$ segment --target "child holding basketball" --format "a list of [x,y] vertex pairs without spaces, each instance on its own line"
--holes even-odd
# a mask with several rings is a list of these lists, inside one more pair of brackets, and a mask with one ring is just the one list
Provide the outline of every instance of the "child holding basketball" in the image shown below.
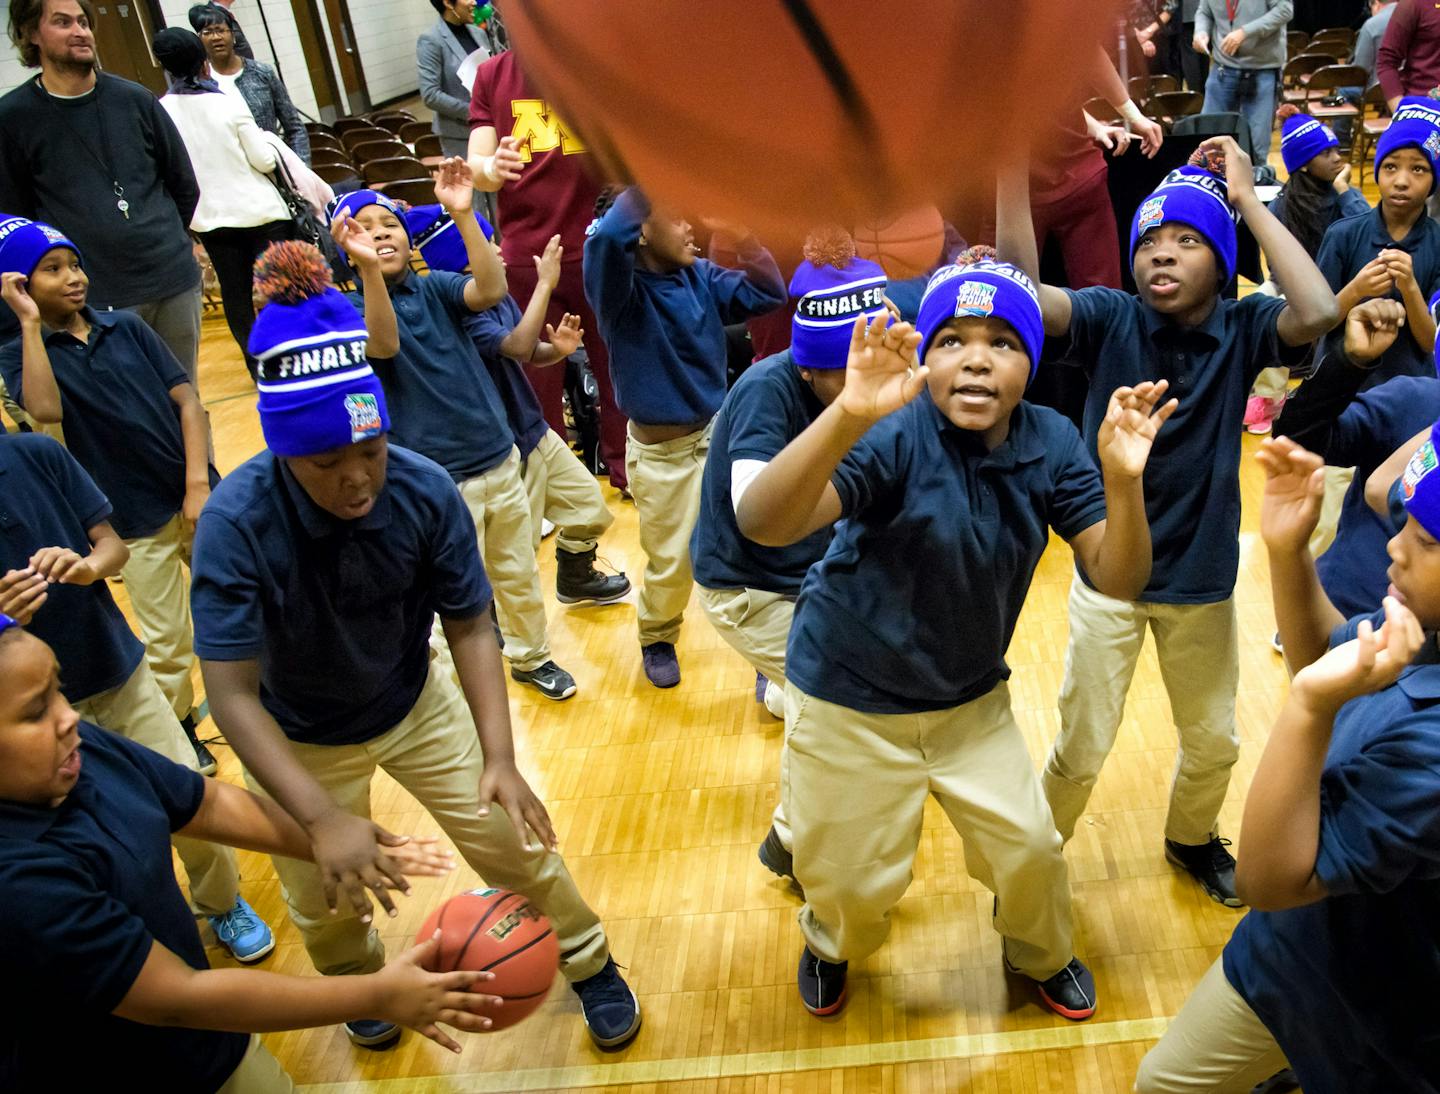
[[[763,700],[774,713],[783,713],[786,647],[797,597],[806,573],[824,554],[831,538],[828,527],[785,547],[764,547],[744,537],[735,515],[754,477],[832,403],[843,388],[852,325],[859,316],[867,320],[885,311],[886,276],[879,266],[856,257],[854,240],[841,229],[811,235],[804,245],[804,257],[788,288],[797,301],[792,315],[789,348],[750,367],[736,382],[717,415],[702,480],[700,509],[690,546],[701,607],[719,635],[767,680]],[[759,850],[760,861],[772,872],[793,882],[792,841],[784,804],[788,752],[782,742],[780,769],[782,788],[771,828]]]
[[645,674],[653,686],[667,688],[679,684],[680,670],[675,647],[692,583],[689,541],[698,513],[702,475],[714,417],[726,395],[726,356],[723,326],[774,310],[786,301],[784,282],[770,253],[744,229],[735,231],[740,269],[725,269],[699,257],[687,221],[652,207],[642,193],[633,186],[615,196],[603,195],[584,252],[584,285],[608,349],[617,403],[629,420],[626,462],[629,487],[637,507],[641,546],[648,558],[636,616]]
[[[474,991],[494,974],[474,972],[430,973],[423,968],[438,944],[428,939],[371,976],[322,979],[209,967],[199,934],[174,876],[169,842],[172,834],[309,860],[311,843],[293,819],[271,801],[220,780],[210,779],[82,719],[61,694],[60,667],[51,647],[0,613],[0,886],[0,954],[10,991],[2,1005],[7,1047],[0,1059],[0,1086],[15,1091],[54,1088],[97,1090],[112,1085],[121,1062],[151,1090],[291,1092],[293,1084],[256,1035],[379,1014],[458,1052],[459,1046],[437,1023],[473,1032],[488,1028],[491,997]],[[393,847],[394,886],[409,891],[405,876],[440,876],[452,867],[429,840]],[[76,1052],[74,1029],[84,1029],[84,1050]]]
[[[485,880],[528,897],[550,919],[560,944],[562,971],[577,993],[591,1038],[608,1048],[632,1039],[641,1022],[638,1002],[616,969],[603,928],[578,891],[557,849],[548,814],[517,768],[502,666],[489,613],[491,593],[479,556],[474,526],[451,475],[430,459],[388,442],[390,419],[383,386],[366,359],[366,328],[349,302],[331,287],[323,257],[309,244],[272,245],[257,267],[257,287],[272,299],[257,317],[250,345],[261,375],[259,413],[267,449],[234,471],[211,497],[197,529],[194,598],[197,644],[213,715],[242,760],[252,789],[264,788],[302,825],[313,849],[313,862],[274,858],[293,920],[317,969],[328,976],[372,972],[384,964],[384,945],[370,922],[369,894],[391,908],[382,886],[395,869],[389,850],[397,839],[369,819],[371,782],[377,767],[392,775],[435,819]],[[346,1024],[352,1042],[369,1048],[393,1042],[400,1032],[393,1023],[375,1015]],[[432,658],[429,640],[437,617],[453,663]]]
[[[1087,445],[1096,452],[1107,417],[1105,390],[1167,379],[1180,407],[1157,443],[1145,474],[1145,501],[1154,544],[1154,564],[1144,588],[1120,597],[1101,589],[1085,560],[1079,557],[1070,595],[1070,636],[1060,702],[1061,728],[1044,769],[1043,783],[1058,832],[1068,842],[1113,744],[1146,630],[1152,629],[1176,724],[1180,752],[1165,829],[1165,856],[1195,877],[1212,899],[1236,907],[1232,858],[1216,827],[1239,746],[1234,715],[1239,659],[1233,592],[1238,566],[1240,434],[1247,392],[1262,367],[1297,362],[1336,319],[1335,301],[1313,261],[1255,196],[1251,164],[1231,138],[1213,138],[1200,145],[1205,155],[1224,157],[1224,180],[1199,167],[1180,167],[1138,207],[1131,224],[1130,249],[1138,296],[1100,287],[1069,290],[1040,286],[1046,334],[1069,337],[1071,357],[1084,367],[1091,383],[1084,421]],[[1235,302],[1220,295],[1234,275],[1236,244],[1234,212],[1244,217],[1287,291],[1288,300],[1257,293]],[[1025,171],[1016,170],[999,187],[1000,250],[1033,272],[1038,265],[1025,197]]]
[[505,271],[472,212],[473,191],[464,161],[452,156],[438,172],[434,194],[454,220],[472,275],[436,270],[422,278],[409,267],[412,243],[403,211],[381,193],[367,189],[344,195],[331,206],[332,235],[360,273],[361,291],[350,295],[351,302],[364,314],[371,335],[368,350],[395,416],[396,441],[436,461],[450,473],[471,513],[486,570],[494,585],[496,610],[512,678],[559,702],[576,694],[575,679],[552,660],[530,519],[529,501],[520,474],[520,458],[509,429],[500,396],[463,326],[469,317],[496,305],[505,296]]
[[800,435],[764,466],[742,495],[736,518],[742,535],[763,545],[789,545],[835,523],[827,554],[806,574],[796,606],[785,663],[789,781],[784,803],[793,833],[795,871],[807,899],[799,918],[805,941],[797,976],[802,1003],[815,1015],[835,1014],[845,1003],[847,964],[876,950],[888,935],[890,911],[908,887],[926,798],[934,793],[966,843],[968,869],[997,896],[995,917],[1008,966],[1036,981],[1045,1004],[1069,1019],[1087,1019],[1096,1007],[1094,979],[1073,952],[1070,895],[1061,845],[1010,707],[1004,654],[1052,526],[1112,595],[1134,596],[1150,572],[1150,546],[1140,479],[1154,438],[1175,404],[1157,408],[1165,382],[1118,389],[1110,399],[1099,442],[1103,482],[1073,425],[1056,412],[1021,401],[1041,352],[1041,313],[1030,278],[1012,265],[982,262],[943,269],[932,278],[916,324],[855,321],[842,392]]
[[1388,542],[1390,587],[1382,608],[1345,620],[1324,595],[1307,544],[1321,508],[1323,461],[1286,438],[1267,440],[1258,456],[1267,476],[1260,525],[1269,560],[1276,618],[1288,660],[1299,670],[1268,738],[1245,809],[1237,884],[1252,908],[1166,1032],[1142,1062],[1134,1088],[1142,1094],[1247,1091],[1288,1062],[1305,1091],[1368,1094],[1434,1090],[1440,1077],[1440,1032],[1424,1001],[1440,976],[1440,652],[1440,482],[1437,427],[1410,460],[1403,473],[1404,525]]

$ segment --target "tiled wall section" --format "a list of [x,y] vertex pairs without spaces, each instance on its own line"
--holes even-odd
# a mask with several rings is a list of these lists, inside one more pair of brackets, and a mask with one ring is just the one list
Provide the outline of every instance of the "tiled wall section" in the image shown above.
[[418,88],[415,58],[415,44],[418,36],[436,20],[436,13],[426,0],[349,0],[351,22],[355,29],[360,57],[372,103],[379,103],[416,92]]

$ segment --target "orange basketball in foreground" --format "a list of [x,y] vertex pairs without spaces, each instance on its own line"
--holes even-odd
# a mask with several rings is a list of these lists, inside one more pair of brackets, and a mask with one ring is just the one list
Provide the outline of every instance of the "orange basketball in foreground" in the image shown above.
[[880,218],[857,225],[852,234],[858,255],[881,266],[891,280],[905,280],[927,274],[939,263],[945,239],[943,217],[933,205],[926,205],[890,218]]
[[476,985],[475,991],[504,998],[502,1007],[482,1012],[492,1020],[492,1031],[513,1026],[538,1009],[547,996],[559,967],[558,941],[548,919],[521,895],[498,889],[479,889],[462,893],[446,901],[429,916],[419,931],[417,942],[430,938],[438,928],[441,934],[437,956],[427,966],[431,971],[446,972],[458,970],[494,972],[496,979]]
[[886,211],[931,203],[949,211],[975,180],[991,177],[998,159],[1072,106],[1077,120],[1103,42],[1114,42],[1117,0],[946,0],[758,0],[740,5],[651,0],[529,0],[505,5],[504,18],[518,60],[550,112],[549,122],[581,138],[598,176],[641,184],[653,200],[684,212],[739,220],[768,240],[800,240],[818,222],[857,224]]

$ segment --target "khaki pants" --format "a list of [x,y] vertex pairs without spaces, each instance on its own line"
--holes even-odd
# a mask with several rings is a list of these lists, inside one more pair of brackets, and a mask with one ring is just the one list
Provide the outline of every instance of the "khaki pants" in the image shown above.
[[[785,688],[784,668],[788,636],[793,618],[795,600],[783,595],[752,588],[717,590],[698,587],[697,592],[703,611],[721,638],[753,667],[768,678],[775,687]],[[772,818],[772,825],[786,850],[793,850],[793,838],[784,805],[789,777],[789,747],[782,741],[780,760],[780,794]]]
[[908,715],[866,714],[803,694],[792,681],[786,688],[786,723],[791,762],[785,805],[793,831],[795,870],[807,900],[798,917],[809,948],[826,961],[859,960],[878,949],[889,933],[889,913],[908,888],[921,832],[925,797],[933,793],[962,838],[969,874],[999,897],[995,927],[1002,935],[1008,965],[1040,981],[1063,969],[1073,957],[1071,905],[1063,850],[1011,708],[1008,687],[1004,682],[980,698],[952,709]]
[[677,641],[693,578],[688,543],[698,517],[703,472],[714,420],[704,428],[673,440],[655,444],[640,443],[631,432],[627,439],[626,464],[629,487],[638,511],[640,544],[646,555],[644,579],[636,610],[640,645]]
[[216,1094],[292,1094],[296,1088],[290,1076],[264,1046],[259,1034],[252,1034],[246,1053],[235,1070]]
[[[486,817],[479,816],[479,785],[485,762],[471,713],[449,673],[435,660],[417,704],[396,727],[369,741],[352,745],[290,745],[298,760],[348,813],[370,817],[370,785],[377,767],[386,771],[422,805],[454,843],[466,862],[490,885],[524,894],[550,918],[559,940],[562,972],[571,980],[583,979],[601,970],[610,954],[600,921],[579,894],[561,856],[542,850],[525,850],[505,810],[496,804]],[[375,928],[362,922],[344,901],[339,914],[331,915],[326,905],[320,872],[313,864],[282,857],[273,858],[293,923],[299,930],[316,970],[327,975],[375,972],[384,964],[384,946]],[[247,785],[257,793],[265,793],[247,771]]]
[[1355,468],[1334,467],[1327,465],[1324,469],[1324,491],[1319,518],[1308,543],[1312,556],[1318,557],[1326,551],[1335,539],[1345,496],[1354,478]]
[[[132,740],[193,771],[199,767],[194,753],[148,666],[143,661],[129,679],[118,687],[72,704],[83,719]],[[209,842],[176,835],[171,838],[188,875],[192,905],[202,914],[217,915],[231,911],[238,895],[238,873],[233,849]]]
[[1104,762],[1114,744],[1126,698],[1148,626],[1153,630],[1161,675],[1167,690],[1180,746],[1165,829],[1165,838],[1195,846],[1212,837],[1238,752],[1235,705],[1238,677],[1238,642],[1233,598],[1214,604],[1165,604],[1118,600],[1095,591],[1077,577],[1072,582],[1069,603],[1070,636],[1060,699],[1061,727],[1043,772],[1043,784],[1060,836],[1068,841],[1087,803]]
[[458,485],[475,525],[480,552],[494,595],[498,621],[504,640],[504,653],[516,670],[531,671],[551,659],[544,604],[530,519],[530,503],[521,480],[518,450],[513,448],[503,463]]
[[533,543],[536,552],[541,542],[542,520],[548,518],[557,526],[557,549],[581,555],[595,549],[599,538],[611,525],[614,519],[605,503],[597,482],[562,438],[552,430],[548,430],[521,466],[521,474],[529,501]]
[[151,536],[125,540],[131,556],[122,571],[130,601],[146,645],[146,656],[149,667],[178,720],[190,715],[196,703],[191,669],[195,663],[190,605],[190,585],[187,572],[193,540],[193,530],[187,530],[179,513]]
[[1221,959],[1217,959],[1199,982],[1160,1041],[1143,1057],[1133,1089],[1141,1094],[1248,1094],[1255,1086],[1288,1066],[1285,1056],[1264,1024],[1225,978]]

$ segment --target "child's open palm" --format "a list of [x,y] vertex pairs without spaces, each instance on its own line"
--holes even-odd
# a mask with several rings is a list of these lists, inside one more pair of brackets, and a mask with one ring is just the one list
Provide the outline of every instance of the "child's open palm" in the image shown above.
[[1309,707],[1332,713],[1352,699],[1390,686],[1410,663],[1425,641],[1423,628],[1414,614],[1394,596],[1384,598],[1385,620],[1377,631],[1368,619],[1360,622],[1357,638],[1335,647],[1299,672],[1292,683],[1292,696]]
[[437,171],[434,191],[437,201],[453,215],[471,212],[474,192],[473,177],[466,161],[457,155],[444,159]]
[[546,325],[546,339],[552,346],[556,354],[556,359],[567,357],[576,351],[582,345],[584,333],[579,316],[571,313],[564,313],[559,326]]
[[1272,550],[1298,551],[1306,544],[1318,521],[1324,489],[1324,463],[1321,457],[1306,450],[1288,437],[1264,439],[1256,458],[1266,474],[1260,521],[1262,539]]
[[867,325],[864,316],[858,317],[853,327],[844,387],[840,397],[841,410],[853,417],[869,421],[876,421],[913,400],[924,387],[929,368],[916,366],[916,351],[921,339],[911,324],[903,322],[889,323],[889,312],[878,315]]
[[542,254],[534,257],[538,282],[548,286],[552,289],[557,285],[560,277],[564,249],[560,241],[560,236],[557,232],[550,238]]
[[1168,389],[1168,380],[1156,382],[1144,382],[1134,387],[1120,387],[1112,393],[1106,415],[1100,426],[1097,437],[1097,448],[1102,466],[1106,472],[1137,479],[1144,472],[1157,432],[1178,406],[1178,399],[1159,406],[1160,400]]
[[362,270],[378,266],[379,261],[376,244],[368,231],[352,216],[338,217],[331,225],[331,235],[338,248],[347,255],[353,265]]

